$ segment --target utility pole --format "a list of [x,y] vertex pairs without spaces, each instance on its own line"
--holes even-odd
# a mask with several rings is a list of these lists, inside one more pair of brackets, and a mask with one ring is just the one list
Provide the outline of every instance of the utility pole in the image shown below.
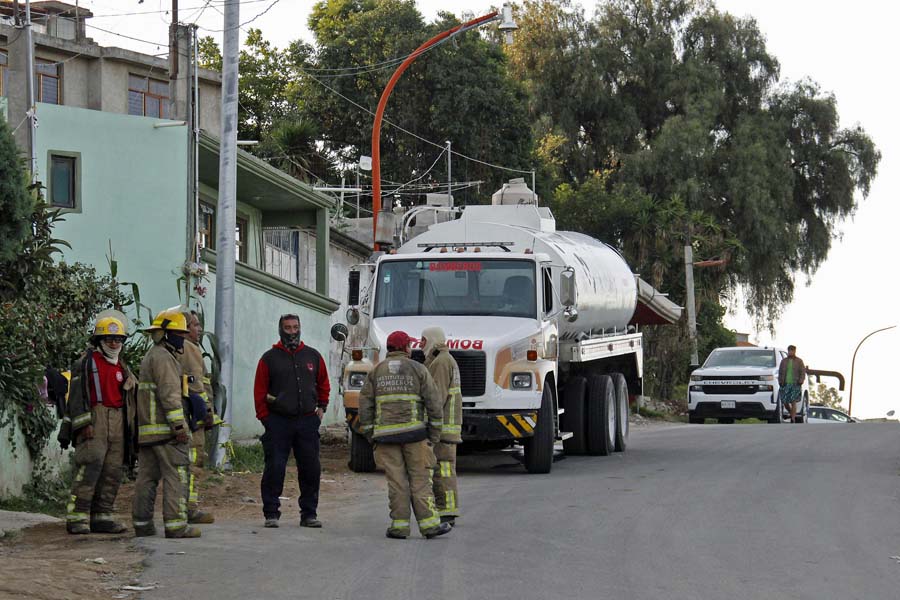
[[29,121],[28,136],[29,160],[29,166],[31,173],[31,182],[35,183],[37,179],[36,127],[35,91],[34,86],[35,79],[34,50],[30,4],[30,0],[26,0],[24,31],[26,38],[26,95],[27,111],[26,115]]
[[688,242],[684,247],[684,258],[686,282],[686,295],[687,313],[691,353],[691,367],[699,366],[696,324],[695,291],[694,293],[693,260],[693,254],[689,236]]
[[451,141],[447,140],[446,142],[447,160],[447,166],[448,188],[447,193],[448,203],[448,207],[453,207],[452,191],[452,164]]
[[227,463],[225,448],[230,441],[231,425],[233,421],[233,373],[235,266],[237,124],[238,102],[239,20],[239,0],[226,0],[224,12],[222,92],[222,121],[220,145],[217,219],[217,256],[215,312],[215,333],[217,337],[220,359],[220,386],[226,391],[224,417],[225,424],[219,428],[218,441],[215,452],[215,464],[221,466]]
[[179,70],[179,57],[177,36],[178,32],[177,28],[178,24],[178,0],[172,0],[172,18],[169,31],[169,80],[174,82],[177,78]]

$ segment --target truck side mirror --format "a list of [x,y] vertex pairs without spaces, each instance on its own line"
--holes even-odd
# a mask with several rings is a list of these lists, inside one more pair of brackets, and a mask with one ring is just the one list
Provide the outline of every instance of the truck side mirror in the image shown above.
[[332,339],[338,342],[345,342],[349,335],[349,331],[346,325],[340,323],[336,323],[331,327],[330,334]]
[[360,271],[350,271],[348,281],[348,306],[354,307],[359,305],[360,281]]
[[573,269],[567,268],[560,273],[560,298],[561,304],[565,307],[573,307],[576,303],[576,286],[575,273]]

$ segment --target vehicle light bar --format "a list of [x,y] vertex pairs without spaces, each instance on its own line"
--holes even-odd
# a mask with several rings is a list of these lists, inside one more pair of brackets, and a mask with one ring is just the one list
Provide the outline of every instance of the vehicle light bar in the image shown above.
[[426,252],[436,248],[482,247],[498,247],[506,252],[510,252],[510,247],[515,243],[511,242],[427,242],[416,245],[420,248],[425,248]]

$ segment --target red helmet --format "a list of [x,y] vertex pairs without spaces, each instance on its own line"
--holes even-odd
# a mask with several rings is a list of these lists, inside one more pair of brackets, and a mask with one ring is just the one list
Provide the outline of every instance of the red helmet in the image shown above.
[[389,351],[392,350],[405,350],[410,343],[412,338],[406,333],[402,331],[394,331],[388,336],[386,344]]

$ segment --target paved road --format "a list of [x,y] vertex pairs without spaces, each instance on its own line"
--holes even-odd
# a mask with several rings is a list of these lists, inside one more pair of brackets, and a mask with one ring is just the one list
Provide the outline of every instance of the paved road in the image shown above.
[[146,545],[155,551],[142,581],[159,581],[163,586],[145,598],[237,598],[386,599],[667,599],[900,599],[900,530],[900,429],[894,424],[774,426],[710,425],[633,430],[628,453],[611,457],[573,457],[557,462],[550,476],[528,476],[506,458],[464,462],[460,488],[466,514],[452,534],[429,542],[416,536],[402,542],[385,539],[386,501],[380,479],[368,475],[363,494],[350,506],[340,507],[323,498],[325,530],[304,530],[287,520],[278,531],[234,524],[206,526],[201,540],[180,541],[150,540]]

